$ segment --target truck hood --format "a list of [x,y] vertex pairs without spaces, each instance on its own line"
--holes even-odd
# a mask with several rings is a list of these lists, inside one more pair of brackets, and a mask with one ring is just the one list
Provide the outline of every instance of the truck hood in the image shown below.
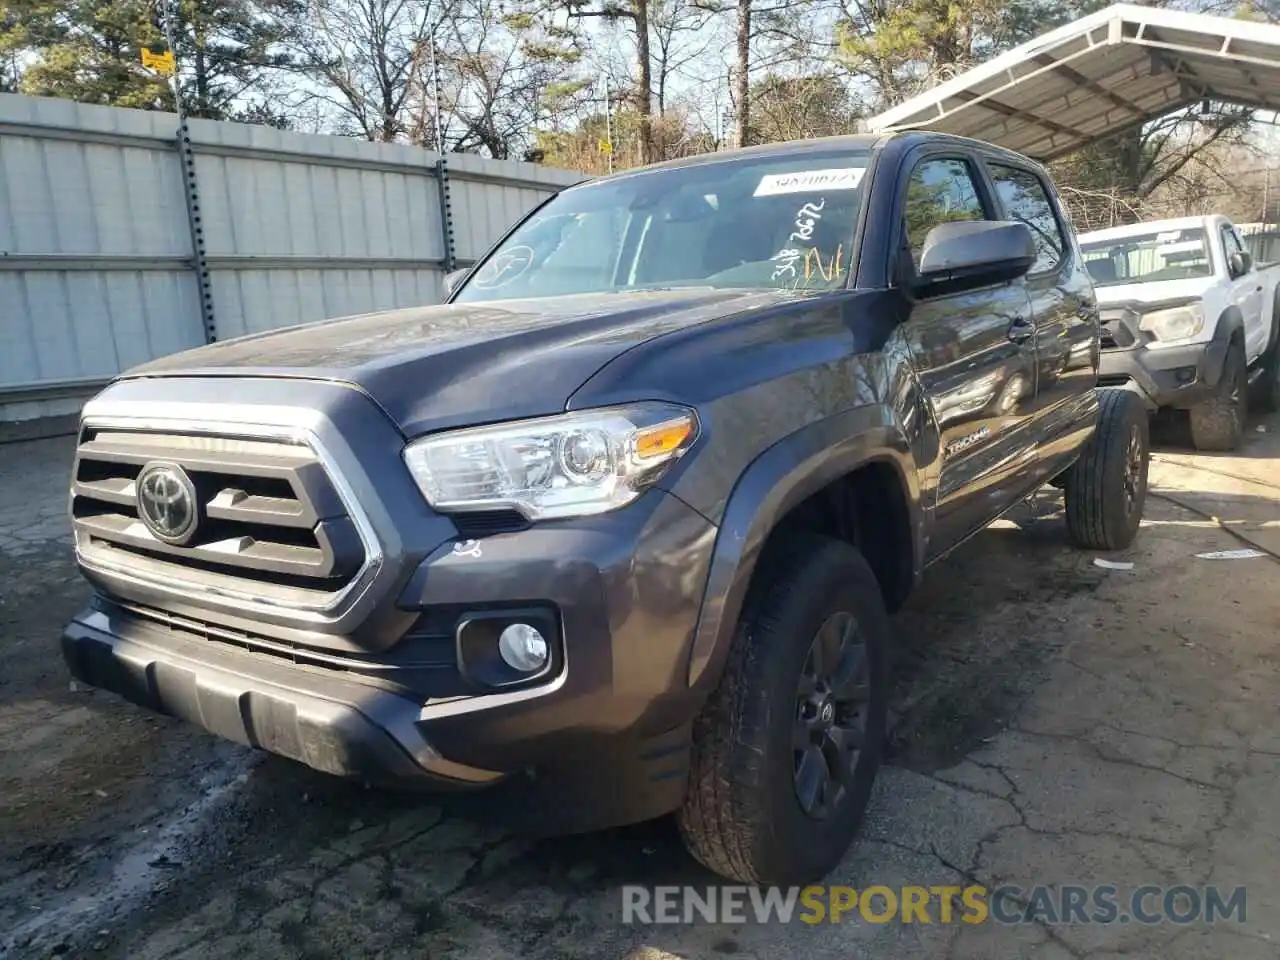
[[1142,283],[1121,284],[1095,287],[1099,305],[1123,302],[1155,303],[1164,301],[1200,299],[1220,281],[1214,276]]
[[806,295],[776,290],[715,290],[702,288],[578,295],[533,300],[427,306],[335,319],[246,336],[171,355],[129,370],[121,377],[260,377],[317,379],[349,384],[365,392],[381,405],[407,437],[453,426],[559,413],[575,390],[605,364],[633,346],[668,332],[799,299]]

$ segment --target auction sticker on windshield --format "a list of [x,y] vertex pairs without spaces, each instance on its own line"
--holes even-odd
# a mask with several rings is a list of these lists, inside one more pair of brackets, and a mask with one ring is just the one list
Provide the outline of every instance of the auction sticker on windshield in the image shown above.
[[754,192],[753,196],[764,196],[815,191],[823,191],[857,189],[865,173],[865,167],[847,167],[764,175]]

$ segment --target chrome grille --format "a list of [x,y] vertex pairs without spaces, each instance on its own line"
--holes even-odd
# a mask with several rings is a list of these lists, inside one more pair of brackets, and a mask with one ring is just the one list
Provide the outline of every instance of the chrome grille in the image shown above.
[[[288,606],[337,592],[353,580],[366,561],[366,551],[357,528],[319,458],[308,445],[280,441],[166,432],[86,427],[80,436],[73,476],[71,510],[78,548],[84,558],[156,577],[196,570],[211,589],[251,586],[255,596]],[[156,462],[180,466],[194,485],[199,513],[197,529],[189,541],[177,546],[155,537],[141,519],[137,504],[137,478],[145,466]]]

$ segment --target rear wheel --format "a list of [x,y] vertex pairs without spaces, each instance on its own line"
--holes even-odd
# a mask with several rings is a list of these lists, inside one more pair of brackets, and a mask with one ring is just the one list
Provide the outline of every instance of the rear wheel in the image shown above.
[[1094,434],[1076,462],[1066,475],[1064,494],[1068,532],[1073,543],[1086,549],[1117,550],[1127,547],[1135,537],[1141,521],[1146,496],[1149,461],[1149,422],[1143,402],[1129,390],[1103,389],[1099,391],[1100,407],[1099,422]]
[[740,882],[789,885],[816,881],[834,868],[850,845],[863,816],[883,751],[887,706],[887,616],[876,578],[859,552],[842,542],[815,536],[796,536],[760,573],[747,600],[721,681],[696,723],[688,796],[677,819],[687,847],[700,862],[723,876]]
[[1189,423],[1192,441],[1196,449],[1207,451],[1228,451],[1236,449],[1241,442],[1247,417],[1248,395],[1246,362],[1243,348],[1237,341],[1229,346],[1222,374],[1214,395],[1189,409]]

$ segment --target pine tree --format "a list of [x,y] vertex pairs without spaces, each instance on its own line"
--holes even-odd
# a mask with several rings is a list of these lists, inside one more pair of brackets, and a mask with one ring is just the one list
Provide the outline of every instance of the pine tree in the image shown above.
[[[0,26],[12,18],[20,27],[0,33],[0,57],[9,45],[16,57],[27,54],[34,58],[15,85],[21,92],[124,107],[173,110],[173,96],[167,79],[141,64],[142,48],[160,51],[167,48],[158,10],[150,0],[73,0],[59,4],[42,0],[19,0],[0,10]],[[278,49],[286,16],[267,17],[263,13],[292,4],[295,0],[273,0],[266,4],[237,0],[184,0],[174,6],[173,33],[184,101],[190,116],[223,119],[249,114],[279,122],[268,106],[270,72],[288,62]]]

